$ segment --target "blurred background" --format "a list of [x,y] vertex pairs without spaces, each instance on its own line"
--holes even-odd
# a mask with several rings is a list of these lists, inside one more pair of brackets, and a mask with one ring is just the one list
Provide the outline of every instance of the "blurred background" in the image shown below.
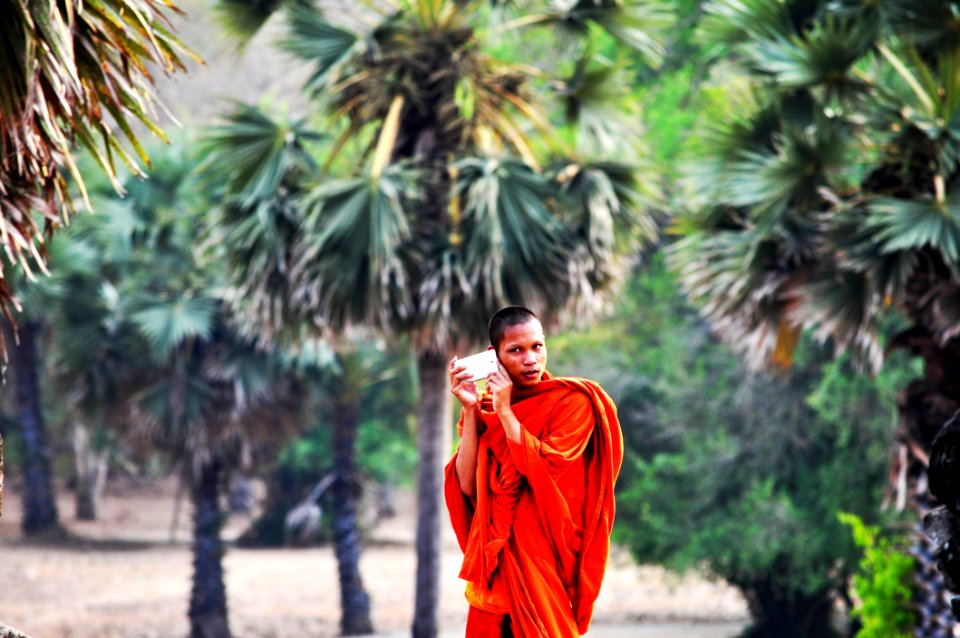
[[0,523],[0,621],[36,638],[463,635],[466,612],[457,546],[442,504],[442,467],[455,451],[457,415],[448,392],[447,361],[486,347],[485,320],[502,305],[526,304],[545,319],[552,374],[595,378],[617,403],[626,444],[610,563],[590,635],[692,638],[883,638],[960,635],[922,516],[937,506],[960,509],[953,487],[927,475],[935,439],[960,404],[960,4],[944,0],[636,0],[322,0],[30,3],[5,9],[0,42],[0,103],[5,383],[0,390],[5,479]]

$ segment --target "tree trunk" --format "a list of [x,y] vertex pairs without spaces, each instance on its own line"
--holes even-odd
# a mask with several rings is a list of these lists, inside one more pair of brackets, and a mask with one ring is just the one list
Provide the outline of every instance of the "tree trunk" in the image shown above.
[[446,359],[443,355],[433,352],[420,352],[418,356],[418,365],[420,394],[417,442],[419,457],[417,495],[417,528],[416,539],[417,561],[415,607],[412,638],[436,638],[438,631],[438,617],[440,565],[440,529],[443,507],[443,467],[448,446],[446,442],[449,435],[450,398]]
[[97,520],[100,500],[105,486],[107,471],[108,450],[94,450],[91,445],[89,431],[82,421],[75,419],[73,423],[73,445],[75,462],[76,484],[76,510],[75,515],[78,520]]
[[355,389],[342,387],[335,404],[334,425],[334,459],[336,478],[332,486],[332,518],[333,536],[338,567],[341,601],[341,634],[347,636],[373,634],[369,596],[363,586],[359,566],[361,539],[357,524],[357,503],[360,488],[356,468],[356,439],[359,420],[359,396]]
[[839,638],[839,634],[832,624],[834,603],[833,592],[829,589],[811,593],[806,593],[781,587],[780,579],[775,576],[762,580],[755,580],[744,583],[733,583],[742,592],[747,603],[753,624],[742,634],[742,638]]
[[195,478],[192,487],[192,493],[195,512],[193,552],[193,584],[188,614],[191,628],[190,638],[230,638],[222,560],[223,548],[220,536],[222,517],[219,501],[221,471],[220,462],[215,459],[204,464]]
[[[36,344],[41,326],[36,322],[27,320],[20,323],[18,328],[19,344],[11,348],[11,361],[14,373],[16,407],[24,451],[23,472],[24,477],[22,530],[26,536],[59,529],[58,515],[51,471],[51,454],[47,441],[47,436],[41,408],[39,377],[39,358]],[[8,336],[13,334],[7,324]],[[14,343],[11,336],[6,343]]]
[[[934,438],[946,422],[960,407],[960,341],[955,339],[945,344],[938,344],[927,329],[916,324],[892,339],[893,346],[907,349],[912,355],[922,357],[924,364],[924,377],[912,380],[901,392],[898,401],[900,421],[898,432],[899,453],[894,461],[896,481],[896,501],[898,509],[911,508],[916,514],[916,520],[920,521],[929,510],[939,505],[928,490],[927,461]],[[935,547],[921,532],[909,550],[916,562],[915,591],[918,619],[915,635],[919,637],[949,635],[960,625],[954,617],[942,575],[936,568]]]

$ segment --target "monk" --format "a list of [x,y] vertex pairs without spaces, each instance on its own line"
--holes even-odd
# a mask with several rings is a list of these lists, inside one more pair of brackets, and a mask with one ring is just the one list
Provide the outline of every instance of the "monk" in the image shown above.
[[483,394],[455,357],[449,364],[451,391],[463,405],[459,421],[460,445],[445,470],[445,498],[459,544],[465,555],[459,577],[467,581],[466,596],[469,606],[466,633],[467,638],[569,638],[587,633],[606,566],[615,507],[614,486],[622,461],[623,443],[615,405],[597,383],[585,379],[552,377],[546,370],[547,350],[541,322],[529,309],[513,306],[498,311],[489,322],[490,349],[497,351],[498,369],[487,376]]

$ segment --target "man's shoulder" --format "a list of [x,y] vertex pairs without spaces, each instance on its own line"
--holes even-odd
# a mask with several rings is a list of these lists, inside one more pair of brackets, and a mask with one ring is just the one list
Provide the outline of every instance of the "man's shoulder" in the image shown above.
[[565,394],[582,395],[588,399],[594,396],[601,395],[604,397],[608,396],[600,384],[593,380],[581,377],[554,377],[559,389],[565,392]]
[[558,384],[558,389],[565,393],[560,402],[569,401],[573,405],[577,404],[584,405],[589,403],[596,411],[615,415],[617,410],[615,403],[599,383],[593,380],[580,377],[554,377]]
[[553,411],[583,409],[595,406],[600,396],[606,397],[606,394],[598,383],[592,380],[578,377],[555,377],[556,387],[552,390],[555,394],[553,405]]

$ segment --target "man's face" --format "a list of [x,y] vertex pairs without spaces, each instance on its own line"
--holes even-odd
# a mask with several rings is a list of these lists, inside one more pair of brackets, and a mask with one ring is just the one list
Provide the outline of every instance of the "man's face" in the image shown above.
[[535,385],[540,381],[546,366],[547,356],[547,351],[541,323],[537,320],[533,319],[524,323],[508,327],[497,349],[497,354],[500,361],[509,374],[514,385],[520,387],[527,387]]

